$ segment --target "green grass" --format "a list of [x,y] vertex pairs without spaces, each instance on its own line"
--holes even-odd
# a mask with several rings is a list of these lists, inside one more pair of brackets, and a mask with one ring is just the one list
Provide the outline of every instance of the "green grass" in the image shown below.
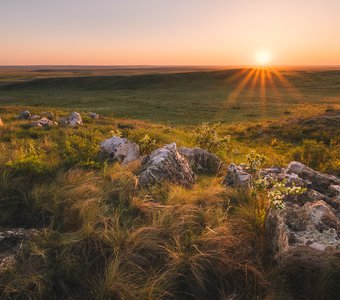
[[[225,102],[226,97],[238,83],[228,81],[235,70],[184,73],[148,74],[139,70],[122,75],[95,71],[52,71],[4,74],[0,91],[0,115],[5,125],[0,128],[0,228],[23,227],[41,229],[40,233],[21,248],[16,263],[0,269],[0,299],[226,299],[235,292],[242,299],[336,299],[339,295],[336,283],[339,270],[324,274],[312,273],[302,279],[294,265],[280,271],[268,262],[264,241],[264,217],[268,202],[266,195],[253,195],[222,186],[223,175],[199,175],[193,187],[189,189],[166,183],[147,190],[137,190],[135,185],[140,163],[134,163],[124,167],[117,164],[110,164],[98,158],[99,142],[112,136],[112,131],[120,130],[124,137],[143,145],[143,154],[148,154],[154,149],[174,141],[180,146],[209,146],[204,135],[213,136],[217,143],[210,148],[226,163],[245,163],[247,154],[253,151],[265,155],[264,166],[285,165],[295,157],[320,171],[340,175],[338,71],[285,71],[288,79],[303,93],[281,88],[281,96],[272,97],[268,87],[266,102],[262,103],[259,85],[252,93],[246,89],[234,103]],[[17,116],[25,108],[36,114],[52,110],[57,118],[68,114],[70,109],[76,109],[83,115],[84,126],[76,128],[55,127],[44,129],[31,127],[31,121],[17,120]],[[210,132],[210,126],[197,130],[197,125],[203,121],[217,122],[225,121]],[[104,117],[94,121],[85,115],[87,111],[103,112]],[[230,141],[218,142],[226,135],[230,135]]]
[[265,96],[261,86],[261,76],[258,77],[257,83],[252,87],[253,76],[236,97],[233,93],[251,70],[232,69],[224,70],[208,70],[204,71],[173,69],[169,71],[154,70],[150,75],[150,70],[141,70],[128,73],[123,70],[113,72],[96,70],[69,71],[65,70],[61,71],[35,72],[11,71],[2,70],[2,82],[0,86],[0,105],[14,105],[53,106],[66,109],[91,110],[111,116],[148,120],[159,123],[176,124],[197,124],[203,122],[217,122],[230,123],[242,121],[248,121],[271,120],[293,116],[313,114],[332,105],[339,104],[340,98],[340,71],[334,70],[309,70],[279,69],[280,74],[294,87],[287,87],[277,77],[273,76],[273,84],[266,78]]

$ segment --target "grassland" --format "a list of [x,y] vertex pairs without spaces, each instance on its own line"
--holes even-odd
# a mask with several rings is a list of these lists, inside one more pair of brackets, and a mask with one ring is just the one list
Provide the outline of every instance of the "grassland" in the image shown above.
[[[237,299],[337,299],[340,294],[336,269],[329,274],[306,274],[296,270],[279,269],[268,260],[265,244],[264,219],[268,205],[266,193],[253,194],[222,186],[223,172],[216,175],[199,174],[193,188],[188,189],[165,182],[150,189],[137,190],[135,184],[140,164],[136,162],[125,167],[102,160],[98,157],[99,143],[119,131],[125,137],[142,145],[142,154],[148,154],[155,149],[174,141],[180,146],[196,147],[195,130],[202,121],[223,121],[216,129],[218,136],[230,135],[230,142],[213,150],[225,162],[245,163],[247,154],[254,151],[267,157],[263,166],[284,165],[295,158],[320,171],[340,176],[339,70],[280,70],[294,86],[281,85],[278,77],[276,84],[266,86],[265,97],[259,81],[256,85],[246,84],[236,98],[234,92],[250,71],[230,70],[187,70],[181,73],[176,70],[161,71],[129,70],[123,75],[116,70],[66,70],[46,70],[42,72],[29,70],[3,73],[0,91],[0,116],[5,124],[0,130],[0,228],[24,227],[38,229],[40,233],[21,247],[16,262],[0,268],[0,299],[7,299],[227,299],[232,295],[237,295]],[[46,128],[33,128],[30,120],[18,120],[17,116],[24,108],[36,115],[51,110],[57,119],[68,114],[71,109],[77,109],[83,115],[84,125],[74,128],[58,126]],[[103,113],[102,119],[94,120],[85,115],[89,110]],[[141,144],[146,134],[155,143]]]
[[192,125],[204,122],[215,122],[232,123],[242,121],[272,120],[289,116],[312,115],[323,109],[340,103],[340,71],[336,70],[314,69],[281,69],[256,71],[251,69],[201,70],[171,68],[167,69],[148,69],[100,70],[54,69],[23,70],[15,69],[2,69],[0,88],[0,105],[25,105],[59,107],[66,109],[93,110],[109,116],[147,120],[159,123]]

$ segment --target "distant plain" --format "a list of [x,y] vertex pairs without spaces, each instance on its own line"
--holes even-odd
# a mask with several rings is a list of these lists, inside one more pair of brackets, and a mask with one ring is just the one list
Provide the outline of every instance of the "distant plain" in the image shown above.
[[147,120],[155,122],[179,125],[190,125],[202,122],[219,122],[226,123],[270,120],[296,116],[312,115],[323,109],[340,105],[340,68],[255,68],[189,67],[80,67],[63,66],[57,67],[0,67],[0,105],[42,106],[85,111],[95,111],[109,116]]

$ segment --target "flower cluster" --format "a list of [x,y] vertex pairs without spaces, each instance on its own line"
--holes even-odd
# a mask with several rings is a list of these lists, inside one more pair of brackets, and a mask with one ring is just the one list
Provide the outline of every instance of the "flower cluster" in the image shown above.
[[270,201],[271,206],[272,206],[280,210],[285,209],[284,197],[290,195],[294,196],[295,195],[299,195],[303,194],[306,190],[306,188],[298,187],[294,185],[291,187],[286,186],[286,181],[281,181],[283,182],[276,182],[268,192],[267,194]]

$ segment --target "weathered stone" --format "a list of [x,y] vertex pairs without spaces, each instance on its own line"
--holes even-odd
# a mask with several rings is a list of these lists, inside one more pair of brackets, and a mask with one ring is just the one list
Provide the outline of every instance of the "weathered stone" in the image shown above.
[[33,115],[29,118],[32,120],[36,120],[41,118],[40,115]]
[[157,184],[162,182],[167,181],[185,186],[191,186],[195,181],[194,174],[189,165],[187,161],[177,150],[176,143],[172,143],[163,147],[152,152],[150,156],[148,156],[143,160],[142,164],[142,168],[141,172],[138,177],[138,185],[141,187],[145,187]]
[[87,116],[93,119],[99,119],[99,114],[92,112],[91,112],[87,114]]
[[74,127],[78,125],[83,125],[83,121],[81,115],[77,112],[72,112],[69,117],[68,120],[68,125],[72,127]]
[[297,256],[301,251],[307,253],[311,261],[320,256],[321,254],[325,256],[329,253],[335,253],[340,254],[340,242],[339,238],[340,230],[340,222],[334,210],[325,202],[321,200],[320,201],[308,202],[301,207],[293,203],[287,203],[285,210],[281,211],[271,208],[266,219],[266,238],[272,254],[275,260],[280,263],[285,263],[293,256]]
[[41,113],[42,116],[50,120],[54,120],[54,113],[49,111]]
[[32,123],[32,126],[35,127],[46,127],[50,126],[57,125],[57,123],[50,120],[44,117],[39,120]]
[[249,188],[252,179],[252,175],[247,172],[246,171],[246,166],[244,165],[240,165],[238,166],[232,163],[228,166],[228,167],[226,175],[223,182],[224,185],[233,187],[238,188]]
[[334,197],[335,199],[340,200],[340,185],[330,185],[328,190],[328,194],[330,197]]
[[312,186],[313,186],[313,189],[318,191],[324,194],[327,193],[328,189],[330,185],[340,185],[340,179],[334,176],[318,172],[306,166],[299,162],[293,161],[288,166],[285,171],[286,174],[293,174],[291,173],[297,174],[301,179],[310,181]]
[[4,231],[0,231],[0,269],[11,263],[15,261],[15,256],[21,248],[23,242],[27,241],[31,237],[39,232],[38,230],[34,229],[29,229],[17,228],[13,229]]
[[26,110],[27,111],[23,111],[19,114],[18,119],[25,120],[26,120],[31,118],[31,114],[30,112]]
[[137,144],[130,141],[125,138],[122,138],[114,136],[113,138],[107,139],[100,144],[100,155],[103,157],[108,157],[113,160],[117,160],[123,164],[125,164],[138,159],[139,157],[139,147]]
[[178,150],[179,153],[186,158],[190,166],[194,171],[199,173],[199,172],[216,174],[220,169],[223,163],[215,154],[211,153],[204,149],[198,147],[192,148],[180,147]]

